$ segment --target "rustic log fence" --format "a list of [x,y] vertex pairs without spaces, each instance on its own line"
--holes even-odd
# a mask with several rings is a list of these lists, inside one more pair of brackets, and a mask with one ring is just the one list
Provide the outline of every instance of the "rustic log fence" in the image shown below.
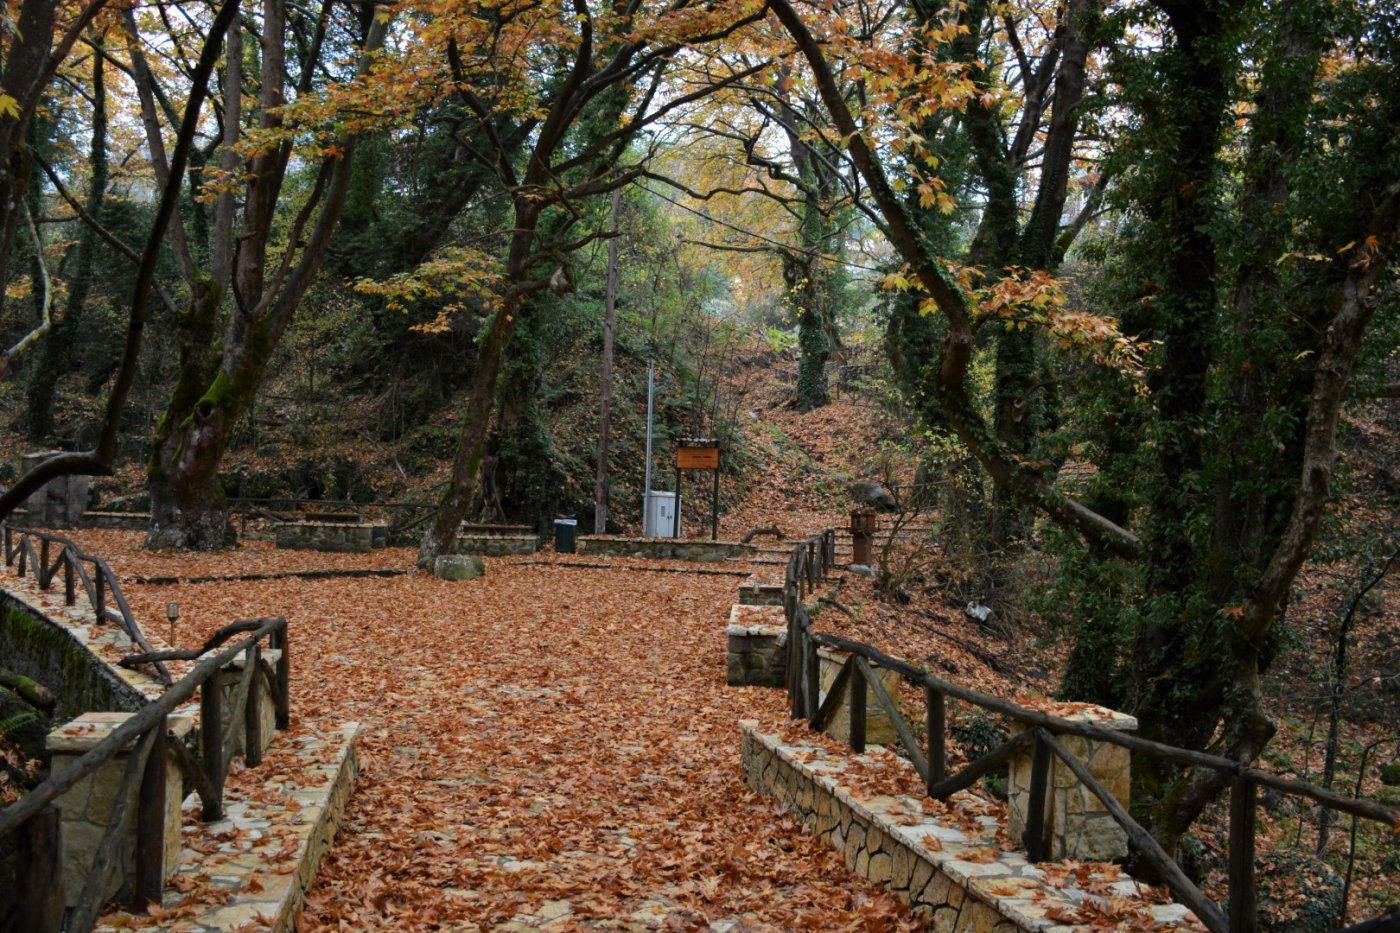
[[[104,560],[85,553],[72,541],[59,535],[30,529],[17,529],[5,524],[3,528],[4,560],[7,568],[14,566],[19,577],[24,578],[32,572],[41,591],[50,590],[56,577],[62,572],[65,604],[73,607],[76,603],[76,583],[81,583],[98,624],[116,623],[123,630],[134,645],[149,654],[153,649],[130,610],[116,576]],[[160,681],[168,687],[173,682],[170,673],[162,662],[156,660],[152,665]]]
[[[1400,811],[1371,800],[1347,797],[1314,785],[1282,777],[1207,753],[1174,747],[1086,723],[1064,719],[946,681],[862,642],[815,631],[804,601],[834,566],[835,534],[829,529],[796,545],[788,563],[783,592],[787,626],[787,686],[793,718],[808,719],[813,731],[822,731],[844,701],[849,707],[849,745],[858,754],[866,749],[867,689],[890,720],[902,748],[924,782],[926,795],[941,800],[1007,765],[1017,753],[1032,745],[1030,799],[1022,842],[1032,862],[1047,858],[1044,819],[1052,759],[1058,758],[1103,805],[1127,835],[1130,845],[1212,933],[1253,933],[1259,929],[1254,872],[1257,794],[1260,787],[1313,801],[1321,806],[1400,829]],[[1059,739],[1066,735],[1112,744],[1188,767],[1208,767],[1231,777],[1228,875],[1228,907],[1214,903]],[[949,697],[1023,724],[1026,730],[952,774],[948,773],[946,745]],[[874,671],[879,668],[891,671],[924,693],[927,734],[923,745]],[[822,699],[819,647],[832,648],[848,655]]]
[[[277,729],[289,727],[289,661],[286,619],[281,617],[237,622],[223,628],[198,651],[149,652],[125,659],[127,665],[203,657],[188,674],[62,770],[0,812],[0,839],[14,832],[18,838],[18,906],[13,928],[24,931],[86,933],[94,927],[117,869],[122,824],[129,809],[136,806],[136,879],[124,906],[141,913],[148,903],[161,903],[165,879],[166,760],[173,759],[182,778],[200,795],[203,820],[223,819],[223,790],[241,725],[244,731],[245,763],[251,767],[261,763],[261,691],[252,681],[261,676],[274,697]],[[109,820],[81,893],[66,919],[58,812],[53,802],[127,748],[131,748]],[[200,695],[200,753],[197,758],[167,727],[170,715],[198,691]],[[219,673],[242,654],[245,660],[226,725],[222,725],[224,696]],[[264,640],[268,649],[281,652],[274,667],[261,657]],[[240,634],[246,636],[215,654],[210,653]]]

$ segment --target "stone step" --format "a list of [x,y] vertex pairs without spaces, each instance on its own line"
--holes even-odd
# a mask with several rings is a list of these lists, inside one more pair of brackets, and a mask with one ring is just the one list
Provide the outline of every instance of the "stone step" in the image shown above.
[[[301,725],[294,733],[279,733],[291,741],[281,741],[260,766],[243,774],[265,776],[265,783],[248,795],[249,801],[227,801],[225,820],[199,823],[199,797],[193,794],[184,801],[186,832],[174,881],[167,885],[163,906],[171,910],[188,897],[184,892],[206,884],[231,892],[227,899],[182,919],[180,929],[201,932],[249,928],[288,931],[294,929],[294,919],[334,837],[358,771],[356,744],[361,725],[353,722],[322,732]],[[147,915],[113,911],[103,915],[95,929],[105,932],[170,929],[170,920],[159,921]],[[255,802],[260,795],[271,801],[294,800],[295,808],[280,804],[261,805]]]

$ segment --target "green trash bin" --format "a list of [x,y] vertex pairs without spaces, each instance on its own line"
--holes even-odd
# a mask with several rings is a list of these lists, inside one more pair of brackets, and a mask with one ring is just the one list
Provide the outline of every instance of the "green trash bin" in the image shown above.
[[561,517],[554,520],[555,537],[555,553],[576,553],[577,522],[576,518],[567,518]]

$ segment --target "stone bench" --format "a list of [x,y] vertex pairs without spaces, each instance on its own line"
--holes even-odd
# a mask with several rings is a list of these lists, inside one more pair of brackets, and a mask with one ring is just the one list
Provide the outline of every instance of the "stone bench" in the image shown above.
[[540,536],[533,534],[459,533],[454,540],[453,553],[493,557],[534,554],[540,549],[541,541]]
[[697,539],[643,538],[592,535],[579,537],[577,547],[579,552],[591,556],[618,557],[641,557],[655,559],[669,559],[696,562],[723,562],[752,555],[756,549],[753,545],[730,541],[714,541]]
[[299,549],[345,553],[367,553],[377,547],[387,546],[388,528],[386,523],[362,523],[295,521],[279,523],[274,528],[276,547],[284,549]]
[[727,685],[732,686],[750,686],[783,687],[785,683],[786,665],[786,621],[781,607],[738,605],[732,607],[727,632]]

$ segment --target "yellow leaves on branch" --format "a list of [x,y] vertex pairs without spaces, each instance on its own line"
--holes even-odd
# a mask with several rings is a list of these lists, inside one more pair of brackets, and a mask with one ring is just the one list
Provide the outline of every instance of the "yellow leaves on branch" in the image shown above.
[[494,308],[496,298],[493,288],[500,278],[494,259],[486,253],[460,246],[450,246],[441,250],[428,260],[409,272],[397,274],[383,280],[360,279],[354,286],[359,293],[382,297],[390,309],[405,312],[422,303],[440,301],[444,302],[432,322],[416,325],[411,329],[425,333],[441,333],[451,328],[451,316],[461,311],[471,301],[489,311]]

